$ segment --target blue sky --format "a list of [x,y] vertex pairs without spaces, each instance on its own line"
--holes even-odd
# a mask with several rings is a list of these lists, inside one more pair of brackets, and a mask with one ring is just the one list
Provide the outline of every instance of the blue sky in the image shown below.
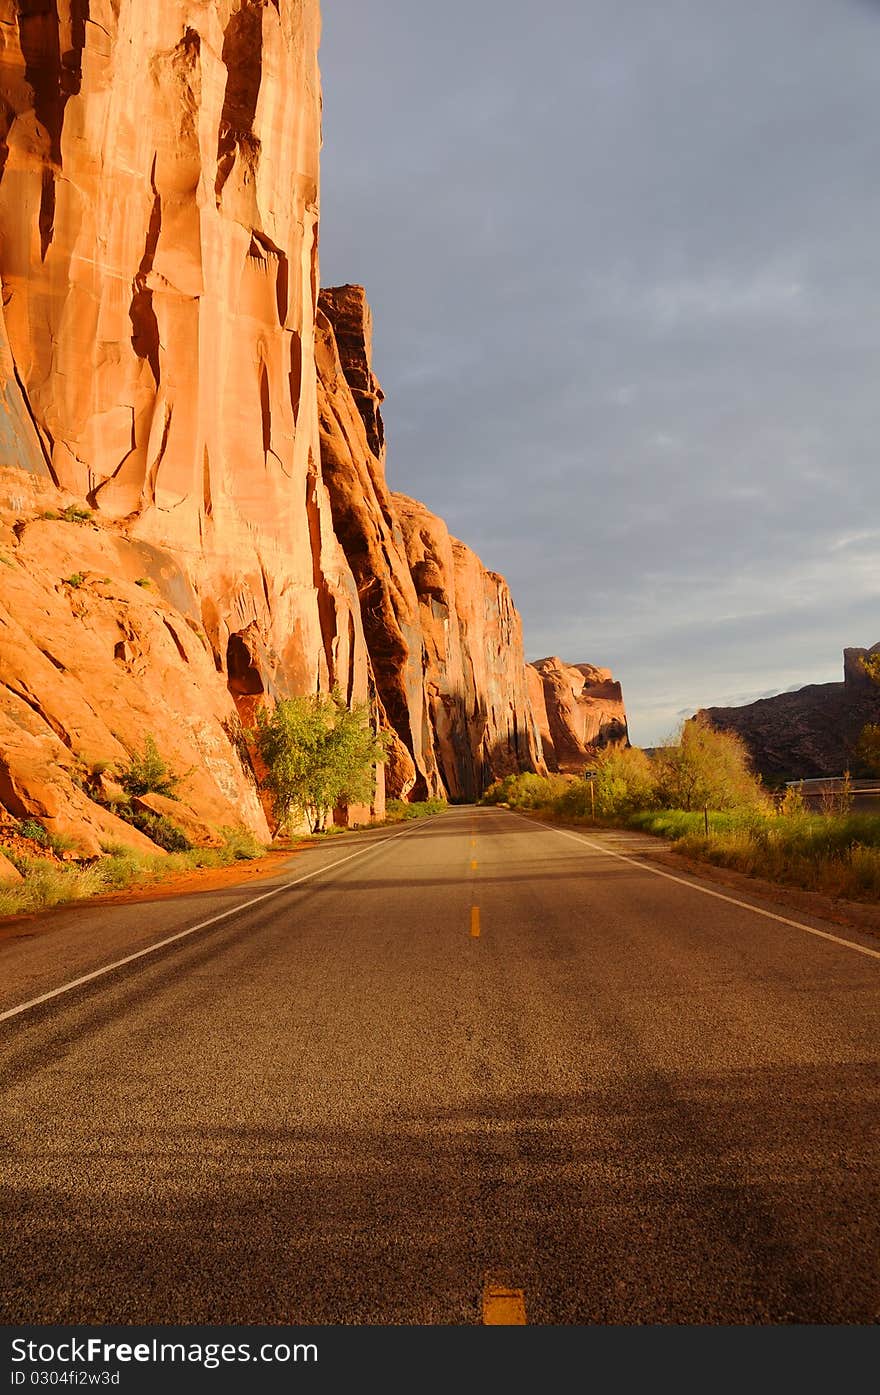
[[390,484],[423,500],[510,582],[524,620],[527,654],[609,665],[624,684],[634,741],[652,745],[699,705],[732,703],[841,675],[843,647],[880,640],[880,412],[880,86],[877,82],[880,6],[870,0],[667,0],[666,4],[588,0],[448,0],[441,8],[389,0],[325,0],[322,57],[325,115],[322,209],[322,280],[364,283],[375,311],[375,367],[385,388]]

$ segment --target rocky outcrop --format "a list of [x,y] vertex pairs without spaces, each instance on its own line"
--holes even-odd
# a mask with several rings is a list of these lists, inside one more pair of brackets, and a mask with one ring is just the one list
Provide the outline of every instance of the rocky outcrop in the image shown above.
[[880,723],[880,687],[867,675],[861,661],[867,656],[880,653],[880,644],[870,649],[850,648],[844,651],[844,682],[813,685],[737,707],[704,709],[696,716],[706,718],[719,729],[732,731],[742,737],[748,747],[757,773],[772,779],[804,779],[841,775],[850,765],[859,735],[865,724]]
[[[84,822],[73,779],[88,760],[126,757],[151,730],[164,756],[193,773],[186,795],[198,818],[267,827],[234,731],[265,695],[340,687],[358,701],[369,699],[368,662],[355,583],[335,534],[320,469],[314,352],[320,127],[318,0],[95,0],[89,5],[0,0],[0,280],[0,518],[6,537],[1,619],[15,657],[0,673],[4,721],[37,745],[27,756],[30,784],[9,794],[16,808],[36,813],[48,787]],[[38,521],[70,506],[93,513],[94,526]],[[134,834],[102,826],[88,842]],[[71,573],[85,578],[75,589],[63,583]],[[0,761],[13,762],[7,733]]]
[[364,291],[358,286],[321,291],[317,324],[318,404],[322,473],[328,490],[335,530],[353,574],[382,724],[393,736],[385,777],[388,796],[422,798],[443,793],[425,708],[419,604],[398,519],[385,478],[384,433],[379,405],[382,397],[370,368],[371,318]]
[[545,759],[550,769],[562,773],[581,774],[603,747],[628,745],[627,718],[620,684],[614,680],[610,671],[589,664],[567,665],[557,657],[550,657],[529,665],[528,682],[531,701],[538,725]]
[[487,570],[473,551],[450,535],[444,523],[421,504],[397,493],[392,496],[405,540],[407,558],[418,596],[422,642],[425,703],[437,762],[449,797],[467,801],[477,798],[492,781],[519,770],[543,770],[541,746],[527,692],[521,621],[504,578]]
[[494,777],[522,768],[543,769],[540,735],[531,709],[519,618],[506,585],[421,504],[391,493],[386,480],[382,395],[371,365],[371,313],[358,286],[318,292],[319,94],[317,0],[38,0],[0,0],[0,811],[15,819],[36,818],[61,848],[87,858],[114,844],[155,852],[147,834],[120,817],[113,778],[152,737],[180,784],[174,810],[160,798],[135,809],[148,832],[161,818],[185,827],[191,841],[210,846],[224,826],[243,823],[263,837],[269,831],[244,733],[259,706],[285,694],[340,690],[349,702],[366,702],[391,738],[371,809],[346,811],[350,821],[382,814],[385,796],[475,798]]
[[336,529],[357,583],[363,625],[382,714],[395,742],[386,775],[389,794],[417,797],[440,793],[461,801],[477,798],[493,779],[519,769],[542,769],[541,749],[527,694],[521,623],[504,578],[486,570],[471,549],[451,537],[444,523],[420,503],[389,491],[385,475],[385,440],[381,409],[383,396],[371,366],[371,313],[362,287],[346,286],[321,291],[317,346],[322,464]]

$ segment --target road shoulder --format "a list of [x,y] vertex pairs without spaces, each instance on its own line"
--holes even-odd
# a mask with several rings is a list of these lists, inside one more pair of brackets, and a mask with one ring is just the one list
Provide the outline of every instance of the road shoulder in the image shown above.
[[874,939],[880,939],[880,905],[831,897],[825,894],[755,877],[699,859],[687,857],[674,851],[670,843],[655,835],[616,826],[588,825],[537,814],[530,817],[547,827],[564,829],[598,841],[609,840],[609,850],[661,867],[668,872],[726,888],[742,897],[769,903],[777,908],[862,933]]

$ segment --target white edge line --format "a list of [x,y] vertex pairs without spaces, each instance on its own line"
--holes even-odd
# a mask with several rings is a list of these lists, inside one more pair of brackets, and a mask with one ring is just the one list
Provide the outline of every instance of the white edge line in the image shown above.
[[510,809],[519,818],[532,825],[536,824],[583,844],[607,856],[623,861],[651,874],[677,883],[702,894],[752,912],[758,915],[850,949],[865,956],[880,960],[880,951],[868,947],[782,916],[703,886],[698,883],[651,866],[641,860],[615,852],[583,836],[555,826],[538,819],[531,819]]
[[172,944],[210,927],[227,918],[297,886],[401,837],[420,830],[408,828],[360,849],[356,852],[325,867],[318,868],[294,880],[175,934],[132,954],[111,963],[17,1006],[0,1013],[0,1024],[140,959],[147,957]]

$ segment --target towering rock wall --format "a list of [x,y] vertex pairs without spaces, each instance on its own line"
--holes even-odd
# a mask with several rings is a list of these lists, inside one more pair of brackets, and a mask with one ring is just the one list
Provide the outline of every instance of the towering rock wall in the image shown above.
[[841,775],[850,765],[859,735],[864,725],[880,723],[880,689],[866,673],[860,660],[880,652],[880,644],[870,649],[849,648],[844,651],[844,682],[814,685],[734,708],[707,708],[698,713],[720,729],[732,731],[741,736],[749,748],[757,772],[770,778],[805,779]]
[[318,0],[155,0],[2,1],[0,258],[5,324],[16,377],[53,482],[109,519],[125,520],[127,534],[175,551],[198,587],[206,630],[223,660],[230,635],[250,628],[271,676],[282,672],[304,686],[316,686],[348,667],[351,602],[319,475],[314,358],[320,129]]
[[[520,622],[506,585],[421,505],[390,493],[385,477],[381,392],[372,371],[369,309],[359,287],[319,292],[317,251],[321,98],[317,62],[320,20],[317,0],[0,0],[0,815],[35,816],[89,856],[114,842],[149,848],[146,837],[93,798],[102,766],[125,764],[151,732],[168,764],[184,777],[180,792],[192,815],[215,827],[244,822],[263,835],[268,828],[242,732],[260,704],[278,695],[339,689],[350,702],[368,702],[392,739],[386,778],[391,795],[473,798],[498,774],[542,766],[541,744],[528,696]],[[372,814],[384,805],[380,777]]]
[[528,682],[530,698],[540,734],[545,758],[550,770],[579,775],[590,763],[597,751],[605,747],[628,744],[627,718],[620,684],[614,680],[610,671],[589,664],[567,665],[557,657],[550,657],[529,665]]
[[[150,730],[178,768],[194,770],[186,792],[205,817],[266,828],[234,731],[262,694],[340,687],[358,701],[369,697],[369,669],[355,584],[335,534],[320,469],[314,350],[320,129],[318,0],[46,0],[0,0],[0,515],[7,566],[0,578],[0,625],[7,641],[0,681],[0,713],[7,726],[0,756],[10,811],[44,813],[47,800],[73,810],[83,763],[130,753]],[[39,517],[73,503],[94,519],[77,525]],[[26,681],[16,654],[29,654]]]
[[336,529],[357,582],[363,623],[382,711],[395,740],[386,776],[389,794],[410,793],[414,798],[442,792],[455,799],[475,799],[493,779],[514,770],[542,768],[541,748],[527,695],[521,622],[504,579],[486,570],[472,551],[451,537],[444,523],[421,504],[389,491],[385,476],[385,440],[381,410],[382,394],[371,365],[371,316],[362,287],[347,286],[321,291],[318,327],[319,409],[323,465]]
[[493,780],[520,770],[544,770],[540,740],[528,698],[521,621],[504,578],[487,570],[473,551],[451,536],[443,521],[417,502],[396,493],[393,497],[405,540],[408,561],[418,595],[423,641],[424,698],[437,762],[451,798],[473,801]]

